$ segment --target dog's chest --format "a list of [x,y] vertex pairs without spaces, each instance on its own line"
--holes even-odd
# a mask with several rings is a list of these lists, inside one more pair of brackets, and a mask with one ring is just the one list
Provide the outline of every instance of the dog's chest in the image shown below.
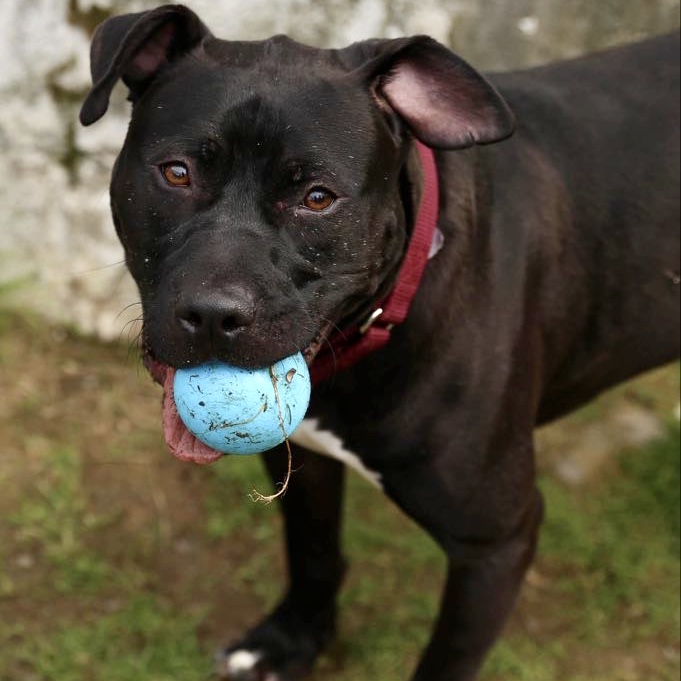
[[346,448],[342,440],[334,432],[320,428],[319,419],[306,417],[290,438],[293,442],[318,454],[329,456],[340,461],[349,467],[355,470],[372,484],[380,489],[383,489],[381,475],[365,466],[358,455]]

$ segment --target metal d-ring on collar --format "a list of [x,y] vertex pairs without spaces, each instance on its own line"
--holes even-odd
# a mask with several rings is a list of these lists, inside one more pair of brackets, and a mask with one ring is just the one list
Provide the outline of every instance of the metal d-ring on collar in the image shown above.
[[[359,326],[358,332],[363,336],[383,314],[384,312],[383,308],[379,307],[372,311],[365,321]],[[390,324],[386,326],[387,329],[391,329],[395,324]]]

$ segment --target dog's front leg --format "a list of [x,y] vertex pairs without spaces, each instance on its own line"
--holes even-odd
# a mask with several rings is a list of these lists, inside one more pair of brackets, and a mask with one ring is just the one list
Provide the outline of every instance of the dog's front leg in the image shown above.
[[[284,516],[289,575],[289,587],[286,596],[274,611],[240,641],[221,654],[219,662],[220,675],[230,681],[294,681],[307,675],[322,649],[335,634],[336,614],[336,596],[345,572],[345,563],[341,555],[340,540],[342,501],[344,486],[344,468],[342,464],[295,447],[295,471],[288,490],[280,500]],[[280,447],[265,455],[265,462],[273,482],[278,483],[286,478],[286,452]]]
[[[448,554],[449,567],[438,619],[430,642],[411,681],[474,681],[487,653],[499,635],[514,604],[526,571],[535,553],[539,528],[543,514],[543,501],[538,491],[529,492],[525,509],[517,516],[513,530],[501,517],[486,526],[480,519],[491,520],[484,510],[474,510],[458,501],[453,506],[443,495],[442,478],[435,471],[429,485],[416,486],[430,491],[430,495],[419,498],[402,493],[400,489],[392,489],[391,496],[429,531]],[[414,471],[409,477],[412,484],[417,480],[424,483],[423,472]],[[494,506],[491,495],[489,505]],[[429,470],[424,477],[431,477]]]

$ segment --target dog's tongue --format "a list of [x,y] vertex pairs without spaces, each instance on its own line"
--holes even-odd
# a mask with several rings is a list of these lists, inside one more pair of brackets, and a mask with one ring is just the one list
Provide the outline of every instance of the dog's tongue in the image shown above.
[[212,463],[221,458],[222,454],[199,441],[186,427],[179,416],[174,399],[173,383],[175,374],[175,370],[169,367],[163,367],[163,370],[152,371],[153,378],[163,385],[164,392],[163,403],[163,429],[166,442],[168,447],[175,457],[184,461],[189,461],[203,465]]

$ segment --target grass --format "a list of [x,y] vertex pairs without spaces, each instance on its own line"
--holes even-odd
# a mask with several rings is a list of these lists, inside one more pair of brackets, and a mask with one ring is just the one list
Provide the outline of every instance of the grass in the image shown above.
[[46,636],[32,637],[27,626],[14,631],[12,638],[20,642],[12,652],[12,667],[19,670],[18,662],[31,672],[26,678],[51,679],[62,681],[130,681],[134,679],[147,679],[155,681],[176,681],[180,679],[207,678],[210,672],[209,661],[200,649],[195,633],[200,618],[196,615],[189,618],[182,612],[153,598],[141,596],[130,600],[112,613],[104,614],[87,624],[74,622],[67,618],[53,622],[53,630]]
[[[207,469],[183,465],[168,456],[160,439],[159,394],[119,346],[96,343],[39,321],[0,312],[0,373],[3,377],[0,423],[3,445],[0,479],[0,681],[198,681],[210,679],[212,650],[236,637],[278,599],[282,564],[280,548],[281,525],[275,507],[252,503],[247,496],[255,488],[267,492],[268,484],[257,459],[234,457]],[[548,510],[539,557],[527,581],[517,611],[483,672],[483,681],[665,681],[679,678],[679,515],[679,424],[670,414],[678,399],[678,367],[669,368],[622,388],[549,431],[550,452],[542,467],[541,484]],[[353,566],[341,598],[342,614],[339,639],[322,659],[313,681],[406,681],[427,638],[440,592],[444,561],[436,545],[379,494],[353,475],[349,482],[344,543]],[[569,486],[553,473],[552,461],[582,428],[607,421],[622,405],[643,405],[665,425],[660,437],[640,447],[619,449],[600,474],[580,485]]]
[[82,486],[82,458],[79,452],[67,448],[49,451],[43,467],[37,472],[35,495],[22,500],[18,511],[9,515],[10,522],[17,528],[16,538],[21,545],[32,544],[40,547],[48,564],[54,569],[53,584],[56,591],[64,593],[96,592],[102,584],[110,575],[111,569],[102,558],[83,544],[88,532],[95,531],[105,523],[88,509],[87,499]]
[[[563,489],[554,480],[545,480],[543,485],[551,504],[540,549],[547,561],[555,561],[561,568],[575,574],[577,578],[558,580],[559,588],[566,593],[584,594],[593,589],[584,623],[586,631],[592,640],[611,639],[611,633],[603,631],[599,625],[601,620],[616,617],[622,607],[635,609],[629,623],[636,623],[638,635],[646,635],[671,622],[678,628],[678,604],[672,600],[644,603],[645,592],[651,583],[678,583],[679,529],[679,495],[672,493],[680,488],[679,469],[679,424],[670,424],[664,439],[657,440],[642,451],[629,452],[621,458],[621,475],[605,484],[598,494],[583,500],[573,491]],[[574,513],[578,504],[581,513]]]

